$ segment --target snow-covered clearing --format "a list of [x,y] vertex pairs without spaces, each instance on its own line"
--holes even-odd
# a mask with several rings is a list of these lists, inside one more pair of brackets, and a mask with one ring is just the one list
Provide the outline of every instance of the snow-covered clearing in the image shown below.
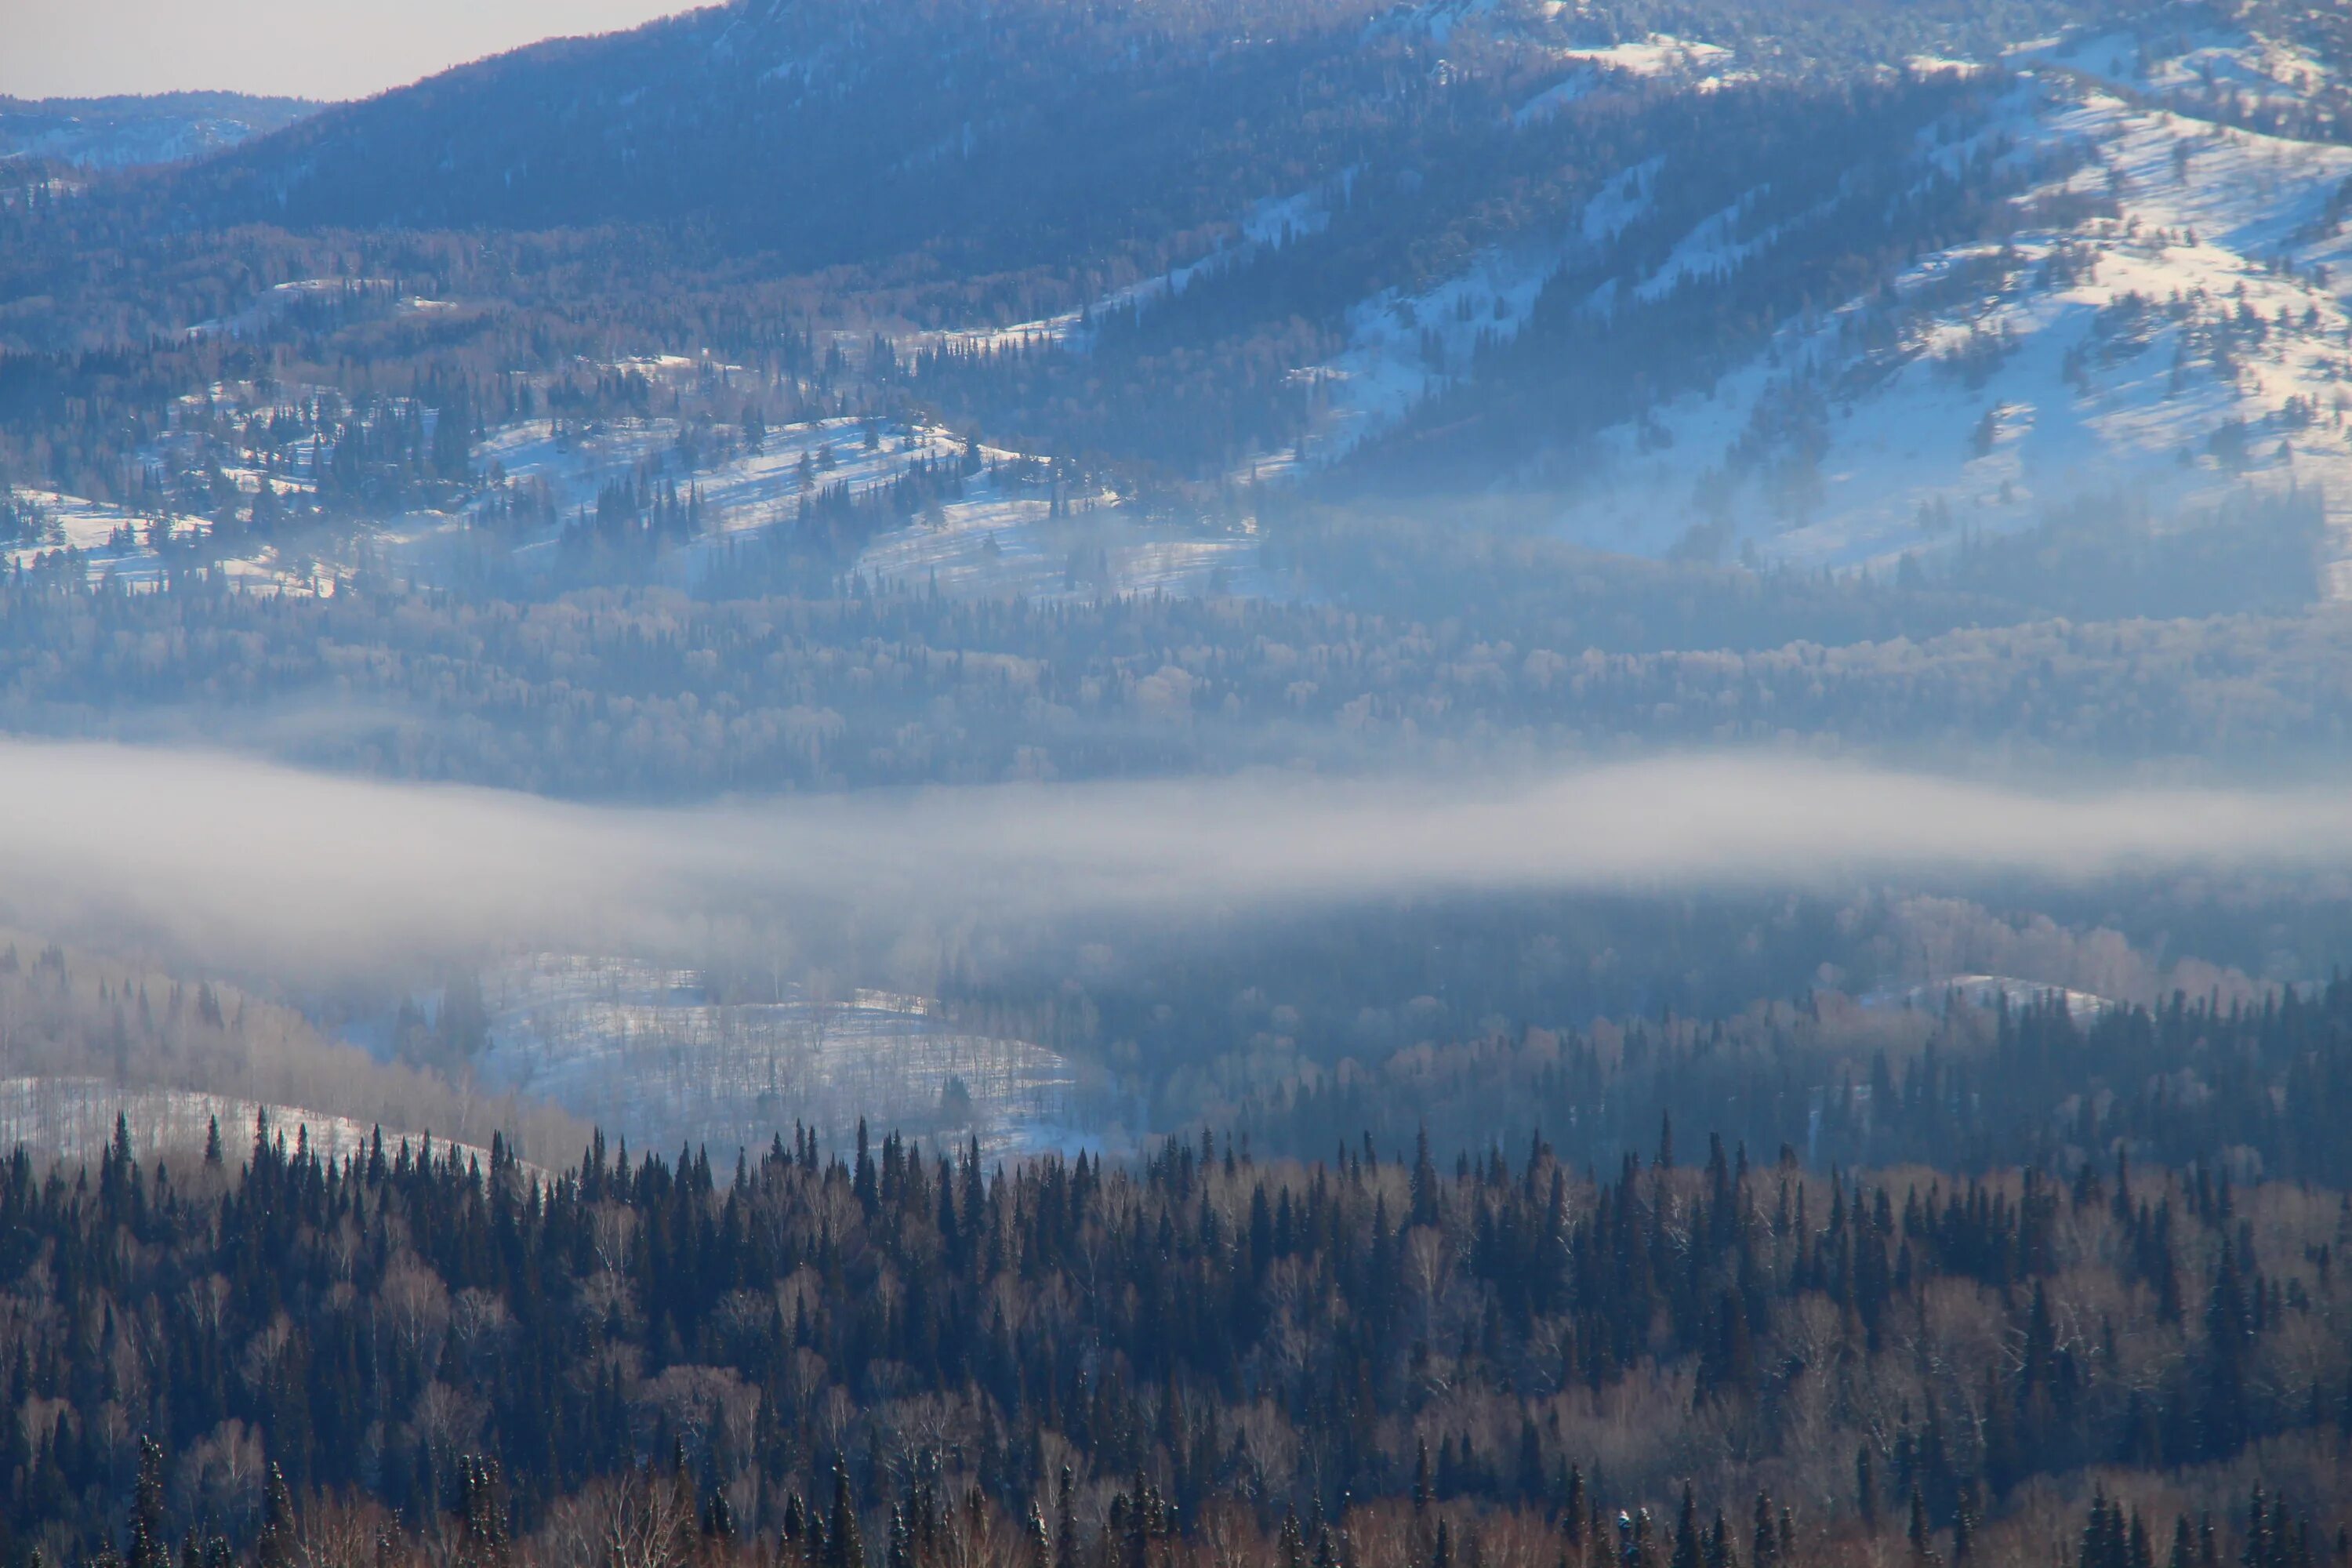
[[2128,30],[2092,32],[2059,40],[2025,46],[2013,56],[2021,63],[2049,65],[2180,104],[2225,93],[2241,101],[2265,105],[2299,103],[2331,79],[2327,68],[2289,43],[2236,29],[2206,26],[2181,33],[2143,34]]
[[759,1150],[800,1121],[837,1147],[846,1142],[860,1117],[929,1142],[957,1142],[974,1137],[992,1154],[1067,1146],[1086,1096],[1103,1097],[1084,1068],[1039,1046],[960,1032],[943,1022],[923,998],[862,990],[834,997],[791,987],[782,1004],[726,1004],[709,998],[696,973],[617,960],[548,954],[520,962],[484,983],[492,1018],[484,1075],[557,1103],[644,1146],[694,1143]]
[[2117,1004],[2108,998],[2093,993],[2004,975],[1963,973],[1935,983],[1874,992],[1856,999],[1865,1008],[1911,1008],[1940,1010],[1954,1003],[1990,1010],[2005,1006],[2014,1013],[2033,1005],[2060,1002],[2077,1023],[2086,1024],[2113,1010]]
[[1624,42],[1600,47],[1561,49],[1558,58],[1643,77],[1660,77],[1687,75],[1715,69],[1730,58],[1731,51],[1722,46],[1661,34],[1652,34],[1643,40]]
[[[88,580],[94,584],[109,580],[129,591],[148,591],[161,585],[164,574],[162,557],[152,545],[159,521],[151,515],[82,498],[53,491],[19,488],[13,492],[18,506],[28,508],[43,525],[37,536],[0,549],[0,558],[23,570],[68,550],[80,553]],[[183,521],[178,528],[201,532],[206,525]]]
[[[1064,488],[1058,514],[1047,467],[1019,453],[983,445],[976,471],[962,475],[963,492],[875,535],[854,563],[856,572],[900,584],[967,594],[1087,597],[1101,593],[1242,591],[1255,581],[1257,547],[1247,529],[1142,516],[1110,495]],[[645,474],[654,483],[700,496],[704,531],[675,551],[666,568],[678,583],[707,583],[726,571],[730,548],[756,545],[769,530],[790,528],[804,496],[843,483],[857,493],[888,482],[919,463],[964,464],[965,445],[938,426],[875,426],[870,447],[866,423],[845,417],[768,431],[759,448],[687,459],[683,427],[670,418],[605,421],[583,429],[538,419],[495,431],[475,451],[476,465],[520,486],[545,483],[562,520],[591,510],[603,486]],[[399,542],[420,550],[449,538],[457,521],[419,519]],[[555,529],[524,543],[524,552],[555,548]]]
[[[152,513],[52,491],[20,488],[13,491],[19,507],[28,507],[43,524],[38,536],[0,546],[0,559],[19,569],[58,569],[69,561],[78,562],[84,579],[93,585],[110,584],[125,592],[151,592],[164,585],[167,563],[157,543],[164,520]],[[277,542],[254,542],[242,552],[221,556],[208,551],[203,556],[215,571],[247,591],[331,595],[350,568],[348,563],[335,563]],[[184,517],[169,520],[170,539],[183,546],[209,537],[213,525],[206,519]],[[230,478],[257,480],[257,471],[226,469]]]
[[[19,1077],[0,1079],[0,1149],[24,1148],[69,1160],[96,1158],[114,1138],[118,1115],[127,1119],[134,1151],[142,1160],[200,1155],[216,1121],[225,1159],[233,1164],[252,1152],[257,1117],[265,1115],[274,1142],[282,1141],[289,1154],[303,1147],[322,1159],[337,1162],[367,1154],[379,1130],[349,1117],[195,1090],[123,1087],[98,1078]],[[429,1143],[436,1162],[451,1155],[488,1167],[489,1150],[415,1131],[383,1129],[381,1133],[388,1160],[404,1141],[419,1157]]]
[[1677,79],[1703,88],[1722,79],[1716,75],[1733,52],[1722,46],[1654,33],[1643,39],[1600,47],[1550,49],[1552,58],[1573,68],[1562,79],[1528,100],[1514,112],[1514,123],[1522,129],[1551,115],[1602,86],[1613,73],[1645,79]]

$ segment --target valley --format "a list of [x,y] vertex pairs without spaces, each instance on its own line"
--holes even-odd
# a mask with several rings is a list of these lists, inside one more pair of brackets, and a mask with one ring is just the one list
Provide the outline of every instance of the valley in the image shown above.
[[[389,18],[444,69],[351,101],[216,93],[0,100],[0,1568],[2338,1568],[2352,1558],[2352,10],[2271,0],[729,0],[602,32],[578,5],[519,0],[499,19],[541,41],[476,59],[430,5]],[[310,94],[365,18],[220,1],[253,81]]]

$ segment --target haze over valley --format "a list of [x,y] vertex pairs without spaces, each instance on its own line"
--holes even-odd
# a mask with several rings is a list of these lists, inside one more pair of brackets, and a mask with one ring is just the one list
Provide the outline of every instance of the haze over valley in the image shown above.
[[119,0],[23,34],[0,116],[0,1568],[2315,1568],[2352,1553],[2352,11],[2269,0],[733,0],[638,24],[641,9],[165,14]]

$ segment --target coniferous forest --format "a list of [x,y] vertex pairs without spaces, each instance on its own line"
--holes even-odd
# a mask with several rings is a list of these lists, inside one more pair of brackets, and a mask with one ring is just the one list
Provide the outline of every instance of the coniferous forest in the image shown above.
[[[2276,0],[719,0],[597,37],[550,37],[332,96],[292,75],[371,26],[437,47],[431,5],[319,6],[315,27],[255,26],[233,0],[53,6],[56,34],[140,11],[246,41],[253,90],[26,96],[41,39],[0,9],[0,1568],[2352,1568],[2352,5]],[[86,43],[110,71],[155,41],[121,26]]]
[[[1499,1134],[1535,1106],[1493,1060],[1449,1105],[1499,1130],[1483,1147],[1412,1131],[1375,1092],[1259,1108],[1243,1126],[1173,1134],[1131,1165],[1086,1154],[1003,1160],[866,1130],[838,1150],[798,1126],[760,1152],[631,1152],[602,1136],[561,1168],[381,1134],[337,1159],[270,1125],[213,1127],[201,1153],[143,1161],[127,1121],[97,1161],[67,1167],[17,1152],[0,1173],[7,1402],[0,1451],[10,1561],[685,1564],[1233,1563],[1779,1564],[1879,1562],[2297,1564],[2342,1561],[2352,1439],[2352,1342],[2338,1263],[2352,1232],[2337,1145],[2305,1124],[2340,1112],[2352,988],[2306,1001],[2128,1011],[2083,1026],[2055,1002],[1944,1034],[1814,1108],[1815,1148],[1752,1146],[1662,1115],[1642,1146],[1596,1118]],[[1709,1075],[1731,1104],[1769,1093],[1773,1066],[1712,1030],[1664,1024],[1608,1039],[1496,1041],[1598,1110],[1635,1090],[1594,1057],[1663,1058],[1662,1076]],[[1990,1088],[2007,1075],[2076,1107],[2058,1134]],[[1841,1164],[1873,1132],[1936,1163]]]

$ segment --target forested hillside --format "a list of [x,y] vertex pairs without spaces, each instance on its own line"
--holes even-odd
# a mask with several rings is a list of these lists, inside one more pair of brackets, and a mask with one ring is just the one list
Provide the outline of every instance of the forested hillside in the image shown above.
[[316,116],[190,166],[24,192],[0,206],[0,456],[18,485],[206,528],[232,556],[268,565],[273,535],[350,565],[352,522],[419,511],[488,521],[502,432],[652,426],[683,489],[784,426],[826,417],[888,420],[1024,455],[1135,514],[1229,515],[1232,486],[1260,475],[1331,497],[1496,491],[1601,547],[1852,564],[2021,528],[2084,501],[2174,501],[2154,463],[2193,449],[2194,499],[2338,478],[2344,216],[2340,39],[2324,22],[2249,6],[1836,6],[1256,5],[853,7],[740,1],[606,37],[544,44]]
[[[1458,1157],[1358,1131],[1310,1163],[1236,1134],[1185,1134],[1131,1171],[1077,1156],[998,1167],[884,1136],[835,1153],[797,1131],[754,1157],[592,1149],[551,1187],[495,1146],[486,1167],[403,1142],[324,1163],[265,1125],[166,1168],[135,1159],[127,1131],[93,1170],[48,1173],[20,1154],[0,1177],[0,1258],[8,1300],[7,1551],[257,1553],[259,1561],[814,1562],[1355,1561],[1864,1563],[1878,1552],[2004,1563],[2148,1561],[2177,1533],[2179,1562],[2333,1560],[2352,1397],[2336,1264],[2352,1202],[2326,1186],[2242,1179],[2248,1164],[2298,1170],[2295,1133],[2258,1076],[2202,1079],[2197,1112],[2162,1126],[2085,1115],[2084,1148],[2019,1171],[2001,1155],[2011,1111],[1987,1101],[1992,1141],[1968,1131],[1978,1099],[1929,1052],[1895,1089],[1832,1102],[1830,1137],[1851,1138],[1854,1102],[1876,1100],[1885,1131],[1976,1147],[1948,1168],[1822,1169],[1666,1123],[1643,1149],[1577,1121]],[[2119,1018],[2100,1029],[2200,1037],[2217,1059],[2258,1038],[2329,1079],[2342,1073],[2342,994],[2306,1005]],[[2024,1053],[2084,1094],[2097,1089],[2099,1039],[2042,1010],[2002,1024],[1976,1066],[1992,1082]],[[2244,1512],[2252,1475],[2278,1503]]]
[[55,164],[75,169],[113,168],[180,163],[226,148],[294,122],[319,107],[304,100],[214,92],[183,92],[147,97],[23,100],[0,96],[0,155],[26,164]]
[[78,737],[241,736],[292,760],[399,777],[463,781],[588,797],[690,799],[726,790],[808,790],[866,784],[1158,775],[1298,762],[1346,772],[1470,742],[1523,762],[1572,749],[1606,754],[1650,744],[1762,743],[1800,737],[1825,748],[1940,757],[1991,739],[2026,753],[2113,763],[2153,754],[2199,763],[2223,775],[2256,765],[2316,768],[2344,746],[2352,716],[2338,662],[2347,628],[2338,614],[2099,623],[2024,620],[1996,597],[1960,591],[1636,571],[1567,563],[1538,605],[1465,605],[1456,615],[1153,595],[1050,605],[972,602],[913,586],[700,603],[672,592],[587,592],[540,605],[357,586],[328,599],[225,592],[199,581],[165,593],[91,592],[48,576],[0,586],[0,710],[17,730]]
[[2352,12],[2278,0],[731,0],[604,37],[551,40],[348,105],[215,99],[0,105],[0,1568],[2352,1568]]

